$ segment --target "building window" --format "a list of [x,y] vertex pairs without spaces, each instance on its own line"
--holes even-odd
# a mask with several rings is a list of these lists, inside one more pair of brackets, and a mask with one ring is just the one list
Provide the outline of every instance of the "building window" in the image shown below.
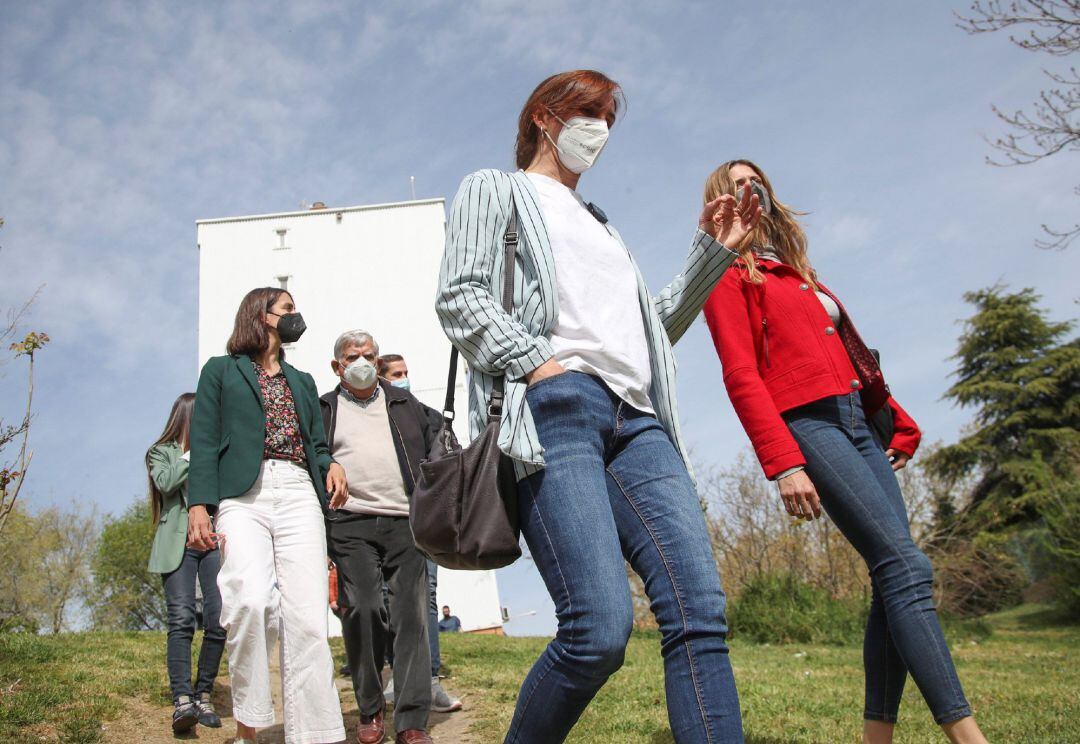
[[287,275],[277,276],[278,287],[283,290],[288,291],[289,289],[288,285],[290,276]]
[[286,237],[288,230],[284,228],[280,228],[275,231],[278,238],[278,244],[275,248],[275,250],[284,250],[290,248],[286,243]]

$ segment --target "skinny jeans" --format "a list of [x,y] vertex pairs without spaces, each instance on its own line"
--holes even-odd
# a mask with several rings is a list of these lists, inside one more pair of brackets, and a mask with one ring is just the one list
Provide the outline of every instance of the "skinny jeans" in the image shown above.
[[573,371],[543,379],[525,393],[545,454],[546,468],[518,482],[521,529],[556,609],[559,630],[522,683],[506,742],[548,744],[564,741],[581,714],[610,675],[621,667],[634,619],[625,561],[642,579],[660,630],[669,723],[676,742],[690,744],[743,742],[739,702],[726,643],[725,601],[699,498],[682,459],[657,419],[624,403],[597,377]]
[[825,398],[782,414],[806,459],[806,471],[817,489],[824,510],[868,565],[872,588],[871,606],[864,638],[865,719],[895,723],[906,678],[909,671],[939,725],[971,715],[935,610],[932,593],[932,564],[911,538],[905,503],[894,471],[868,426],[858,392]]

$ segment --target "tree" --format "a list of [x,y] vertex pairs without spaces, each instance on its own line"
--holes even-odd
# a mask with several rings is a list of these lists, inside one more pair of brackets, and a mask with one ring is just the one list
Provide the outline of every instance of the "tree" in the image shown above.
[[43,529],[53,535],[52,548],[44,554],[40,568],[44,572],[47,594],[42,606],[47,613],[44,624],[54,633],[72,629],[70,619],[73,605],[84,605],[91,596],[91,579],[90,562],[96,548],[99,523],[97,509],[93,506],[74,505],[66,509],[48,509],[37,517]]
[[[764,478],[751,452],[740,453],[733,465],[717,472],[705,472],[698,482],[707,504],[706,519],[714,550],[727,591],[737,596],[743,587],[777,576],[796,573],[834,598],[869,597],[869,580],[865,563],[827,516],[809,523],[794,521],[784,511],[775,486]],[[920,464],[920,458],[899,473],[899,477],[913,539],[922,547],[934,539],[933,508],[940,489]]]
[[[26,402],[23,416],[17,424],[9,425],[0,420],[0,451],[18,440],[19,450],[15,460],[4,463],[0,461],[0,534],[3,533],[9,515],[14,507],[26,476],[33,454],[28,448],[33,407],[35,353],[49,343],[49,338],[45,333],[29,332],[21,341],[10,344],[9,348],[17,359],[24,357],[28,360]],[[37,297],[36,293],[19,311],[10,311],[7,326],[0,331],[0,344],[16,335],[19,321]]]
[[147,566],[156,526],[150,517],[149,505],[145,499],[138,499],[120,517],[106,523],[101,532],[97,550],[92,563],[94,581],[93,618],[95,628],[137,630],[164,628],[167,623],[164,590],[160,576],[149,572]]
[[9,533],[0,534],[0,565],[4,566],[0,574],[0,629],[25,631],[36,633],[40,631],[47,597],[44,573],[41,569],[43,555],[52,548],[53,535],[42,529],[42,525],[20,505],[13,505],[8,514]]
[[934,473],[946,479],[973,476],[977,479],[965,511],[980,525],[994,529],[1039,516],[1046,484],[1054,479],[1075,479],[1077,458],[1080,447],[1080,339],[1063,340],[1073,327],[1070,322],[1050,322],[1038,304],[1040,297],[1030,288],[1011,294],[1001,285],[965,294],[965,300],[977,309],[965,323],[957,354],[956,381],[945,394],[945,398],[975,410],[972,425],[957,443],[941,448],[929,462]]
[[[785,586],[788,579],[795,576],[835,600],[852,600],[861,606],[869,598],[870,588],[867,565],[827,516],[809,523],[792,521],[782,508],[775,486],[764,479],[750,452],[745,452],[730,467],[715,473],[706,472],[699,482],[708,504],[706,520],[726,590],[737,602],[748,587],[755,591]],[[922,446],[917,457],[897,474],[913,539],[930,557],[935,566],[935,596],[939,607],[951,614],[966,616],[981,614],[1014,604],[1027,582],[1016,561],[993,536],[977,538],[956,528],[952,517],[955,504],[968,502],[972,479],[938,476],[927,464],[934,461],[941,444],[931,443]]]
[[944,480],[970,479],[974,482],[970,495],[952,518],[953,528],[947,537],[964,545],[963,551],[943,546],[945,553],[970,555],[971,561],[956,575],[970,588],[971,603],[982,604],[998,590],[988,592],[987,578],[1013,580],[1005,574],[1024,568],[1032,581],[1050,573],[1064,590],[1058,598],[1080,614],[1080,593],[1067,587],[1080,579],[1080,549],[1074,529],[1080,524],[1080,339],[1068,339],[1072,323],[1049,321],[1038,303],[1040,298],[1031,288],[1011,293],[997,286],[964,295],[977,311],[966,321],[957,353],[956,381],[944,396],[974,411],[974,419],[957,443],[944,447],[929,460],[931,470]]
[[[1029,112],[1020,110],[1009,114],[992,105],[993,113],[1013,131],[992,141],[991,145],[1002,154],[1003,160],[986,159],[989,164],[1000,166],[1025,165],[1065,152],[1080,150],[1080,73],[1074,65],[1062,74],[1043,69],[1052,86],[1042,91]],[[975,0],[966,16],[957,14],[959,27],[970,34],[991,33],[1010,28],[1027,32],[1009,37],[1012,43],[1025,50],[1060,57],[1070,57],[1080,52],[1080,0],[1016,0],[1006,3],[999,0]],[[1061,231],[1042,224],[1046,238],[1035,242],[1041,248],[1065,248],[1080,234],[1080,222]],[[1080,185],[1073,190],[1080,197]]]
[[0,536],[0,564],[5,568],[0,574],[0,629],[55,633],[75,629],[80,623],[77,611],[89,597],[89,561],[96,545],[97,523],[96,510],[77,503],[65,509],[50,508],[33,515],[21,504],[15,506],[9,514],[10,530]]

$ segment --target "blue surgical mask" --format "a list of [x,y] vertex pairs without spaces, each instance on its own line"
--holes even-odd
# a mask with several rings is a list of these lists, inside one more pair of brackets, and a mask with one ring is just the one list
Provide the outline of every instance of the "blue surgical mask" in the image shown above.
[[400,388],[407,391],[411,391],[411,385],[408,377],[396,379],[391,381],[391,385],[395,387]]

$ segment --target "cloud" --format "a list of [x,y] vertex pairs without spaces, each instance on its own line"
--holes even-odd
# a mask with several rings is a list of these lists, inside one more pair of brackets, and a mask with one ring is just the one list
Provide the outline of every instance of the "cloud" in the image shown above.
[[854,214],[842,214],[831,219],[828,213],[821,215],[825,223],[821,228],[812,231],[815,258],[829,258],[850,253],[856,253],[879,240],[878,231],[880,220],[870,215]]

